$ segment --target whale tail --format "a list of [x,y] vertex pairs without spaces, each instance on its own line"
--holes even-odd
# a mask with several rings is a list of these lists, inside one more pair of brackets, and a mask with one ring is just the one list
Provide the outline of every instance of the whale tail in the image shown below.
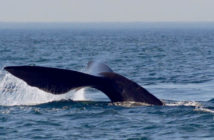
[[36,66],[13,66],[5,67],[4,69],[24,81],[29,85],[40,89],[53,94],[63,94],[73,89],[84,87],[91,87],[100,90],[106,94],[110,99],[113,102],[129,101],[142,102],[154,105],[164,105],[160,100],[150,93],[145,89],[134,82],[120,75],[113,72],[107,65],[103,64],[99,64],[98,66],[102,66],[104,69],[99,69],[99,73],[93,74],[95,75],[87,74],[71,70],[60,69],[56,68],[52,68]]

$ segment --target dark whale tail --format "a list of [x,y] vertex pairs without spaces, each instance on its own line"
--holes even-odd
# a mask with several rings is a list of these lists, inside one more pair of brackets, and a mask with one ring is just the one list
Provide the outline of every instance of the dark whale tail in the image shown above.
[[[109,68],[102,69],[98,76],[96,75],[92,75],[79,72],[71,70],[60,69],[56,68],[52,68],[36,66],[11,66],[3,68],[12,74],[17,77],[25,81],[28,85],[33,86],[50,93],[55,94],[62,94],[67,92],[73,89],[84,87],[91,87],[100,90],[106,94],[110,99],[113,102],[129,101],[142,102],[154,105],[164,105],[161,101],[150,93],[145,89],[134,82],[120,75],[115,73]],[[106,66],[105,64],[100,66]]]

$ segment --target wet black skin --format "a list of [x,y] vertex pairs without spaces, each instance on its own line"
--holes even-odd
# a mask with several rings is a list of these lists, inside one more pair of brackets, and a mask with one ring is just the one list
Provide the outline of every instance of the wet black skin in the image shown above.
[[145,89],[136,83],[123,76],[113,72],[103,72],[99,73],[99,76],[91,75],[76,71],[63,69],[45,67],[35,66],[11,66],[3,68],[7,71],[13,75],[21,79],[31,86],[36,87],[47,92],[54,94],[63,94],[73,89],[84,87],[90,87],[95,88],[101,91],[107,95],[112,102],[120,102],[127,101],[142,102],[147,103],[153,105],[163,105],[163,102],[150,93]]

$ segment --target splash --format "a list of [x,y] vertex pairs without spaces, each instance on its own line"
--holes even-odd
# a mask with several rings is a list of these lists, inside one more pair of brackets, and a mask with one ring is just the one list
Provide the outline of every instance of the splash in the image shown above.
[[[98,98],[92,95],[97,95],[95,91],[95,94],[90,93],[90,96],[87,96],[86,92],[86,88],[81,88],[77,90],[70,91],[69,93],[58,95],[54,95],[41,90],[35,87],[32,87],[26,84],[25,82],[14,76],[9,73],[4,73],[4,71],[0,69],[0,105],[8,106],[19,105],[33,105],[62,100],[84,101]],[[91,69],[82,69],[81,71],[85,73],[89,73],[97,70],[101,70],[94,66],[89,68]]]
[[85,100],[84,95],[84,89],[81,90],[76,92],[72,91],[66,94],[58,95],[54,95],[43,91],[35,87],[28,86],[25,82],[19,79],[8,73],[6,73],[2,78],[0,82],[0,105],[6,106],[23,105],[33,105],[45,103],[54,101],[65,100]]
[[105,72],[113,72],[110,67],[107,66],[107,65],[100,61],[89,61],[88,65],[87,66],[86,73],[97,76],[101,75],[100,74],[100,73]]
[[80,89],[75,92],[72,100],[77,101],[82,101],[86,100],[85,93],[86,88],[82,88]]

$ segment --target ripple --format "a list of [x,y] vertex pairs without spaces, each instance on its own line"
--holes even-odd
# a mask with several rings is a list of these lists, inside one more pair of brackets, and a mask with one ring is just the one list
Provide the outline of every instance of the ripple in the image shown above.
[[[214,74],[213,70],[214,66],[214,49],[213,45],[214,39],[214,29],[181,29],[169,28],[159,29],[145,28],[137,30],[112,30],[108,29],[92,30],[51,29],[37,30],[1,30],[0,39],[0,135],[0,139],[91,139],[167,139],[213,139],[213,112],[214,108],[213,95]],[[83,69],[89,60],[103,60],[115,71],[135,81],[147,89],[156,96],[166,102],[166,106],[146,106],[141,104],[131,103],[118,103],[112,104],[101,92],[93,91],[85,91],[86,100],[81,102],[70,101],[73,99],[73,92],[61,96],[54,96],[31,87],[9,75],[3,69],[4,66],[13,65],[37,65],[79,70]]]

